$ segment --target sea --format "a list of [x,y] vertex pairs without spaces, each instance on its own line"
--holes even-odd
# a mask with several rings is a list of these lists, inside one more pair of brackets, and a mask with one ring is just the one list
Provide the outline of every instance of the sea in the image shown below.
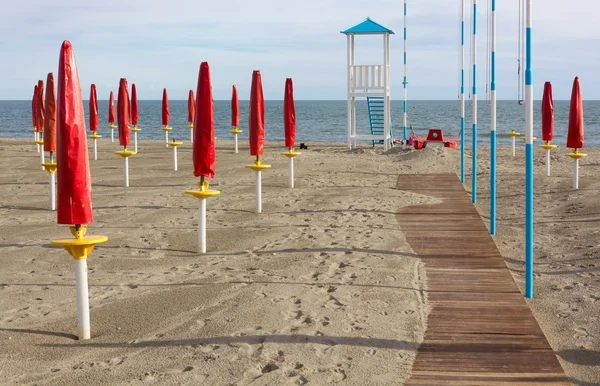
[[[306,142],[347,143],[347,101],[297,100],[295,104],[297,125],[296,132],[296,143]],[[445,136],[460,136],[460,101],[408,101],[407,121],[417,135],[425,135],[429,128],[441,128]],[[0,138],[34,138],[31,129],[31,101],[0,101]],[[511,145],[511,139],[507,135],[512,129],[524,134],[525,118],[525,106],[515,101],[497,101],[497,135],[499,145]],[[139,118],[138,127],[143,130],[138,134],[138,139],[164,139],[164,133],[161,129],[161,100],[140,100],[139,105]],[[265,101],[265,135],[267,141],[283,141],[283,102],[274,100]],[[586,146],[600,146],[600,101],[583,101]],[[187,101],[173,100],[169,102],[171,131],[169,137],[184,140],[190,137],[187,119]],[[218,139],[231,139],[230,101],[214,100],[215,134]],[[554,137],[552,143],[564,147],[566,143],[570,101],[554,101],[555,112]],[[481,99],[478,103],[478,129],[477,146],[490,146],[490,107],[487,101]],[[392,100],[391,109],[393,138],[403,139],[403,100]],[[368,111],[366,101],[357,101],[357,133],[370,134]],[[108,115],[108,101],[103,99],[99,103],[99,135],[110,136],[107,119]],[[240,128],[244,132],[238,137],[242,140],[248,140],[248,101],[240,101]],[[470,101],[466,101],[465,140],[467,146],[472,145],[472,106]],[[541,144],[541,101],[534,101],[534,136],[538,137],[537,142]],[[89,125],[88,101],[83,102],[86,118],[86,125]]]

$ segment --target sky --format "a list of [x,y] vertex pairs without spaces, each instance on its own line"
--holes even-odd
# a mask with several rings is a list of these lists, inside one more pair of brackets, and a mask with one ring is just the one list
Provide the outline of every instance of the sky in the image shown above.
[[[392,99],[402,100],[403,54],[403,0],[389,0],[199,0],[29,0],[5,2],[0,17],[0,100],[30,99],[38,79],[45,79],[48,72],[56,72],[61,42],[67,39],[73,44],[82,88],[86,96],[91,83],[97,84],[99,99],[107,99],[111,90],[116,94],[120,78],[124,77],[137,86],[139,99],[157,100],[161,98],[163,86],[167,88],[171,100],[186,99],[190,88],[195,91],[200,63],[207,60],[210,64],[214,99],[230,99],[232,85],[237,84],[240,99],[249,99],[252,70],[259,69],[262,75],[265,99],[283,100],[285,78],[293,78],[296,100],[345,100],[347,91],[346,64],[346,37],[339,32],[369,18],[396,32],[390,37],[391,55]],[[600,28],[596,19],[600,6],[596,0],[533,0],[533,72],[535,98],[541,99],[544,81],[552,81],[555,100],[569,99],[574,76],[580,76],[583,99],[600,99]],[[459,0],[408,0],[408,100],[457,100],[459,95]],[[518,0],[499,0],[497,7],[497,99],[517,99]],[[478,0],[477,86],[479,99],[486,98],[488,0]],[[383,64],[383,40],[381,36],[356,36],[356,64]],[[465,0],[467,4],[466,23],[471,26],[471,0]],[[468,44],[465,59],[469,80],[471,57]],[[471,38],[467,26],[467,44]]]

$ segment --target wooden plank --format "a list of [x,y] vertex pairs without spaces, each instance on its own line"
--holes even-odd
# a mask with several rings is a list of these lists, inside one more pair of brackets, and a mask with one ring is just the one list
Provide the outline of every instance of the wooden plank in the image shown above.
[[418,350],[411,377],[406,385],[571,385],[553,351],[523,298],[493,240],[458,178],[453,174],[415,175],[401,175],[398,179],[397,189],[434,197],[441,200],[441,204],[412,206],[400,209],[397,218],[407,241],[425,264],[428,285],[427,296],[432,307],[428,319],[424,341]]

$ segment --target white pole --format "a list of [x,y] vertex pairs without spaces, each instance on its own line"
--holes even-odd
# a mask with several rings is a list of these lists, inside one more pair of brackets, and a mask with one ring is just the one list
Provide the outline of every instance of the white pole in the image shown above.
[[78,323],[78,336],[80,340],[90,339],[90,329],[89,306],[88,289],[87,266],[86,258],[75,261],[76,288]]
[[111,142],[114,142],[114,129],[111,129]]
[[169,131],[165,130],[165,138],[166,146],[168,149],[168,132]]
[[135,131],[134,134],[134,150],[137,154],[138,149],[137,136],[137,131]]
[[256,213],[261,213],[262,211],[262,199],[261,201],[262,189],[261,185],[262,183],[261,174],[262,172],[260,170],[256,172]]
[[[45,152],[43,148],[41,152],[40,153],[40,157],[42,165],[44,162],[45,164],[45,154],[44,154]],[[45,170],[45,167],[43,166],[40,167],[42,168],[40,169]]]
[[200,253],[206,253],[206,199],[199,199],[198,202],[198,246]]
[[235,139],[235,153],[238,154],[238,135],[236,134],[234,135]]
[[579,171],[579,159],[575,159],[574,162],[574,174],[573,187],[574,189],[578,189]]
[[[39,139],[39,133],[36,131],[34,131],[34,141],[38,141]],[[40,145],[38,144],[36,144],[37,148],[37,151],[39,154],[40,150]]]
[[97,142],[95,138],[93,139],[94,151],[94,160],[97,160]]
[[194,137],[193,139],[194,130],[193,127],[191,130],[190,128],[190,142],[193,144]]
[[512,156],[515,157],[516,155],[516,138],[514,135],[512,138]]
[[129,187],[129,166],[128,157],[125,157],[125,173],[124,177],[125,187]]
[[290,157],[289,160],[289,186],[290,188],[294,188],[294,161],[293,157]]
[[177,146],[173,146],[173,153],[174,167],[174,171],[178,171]]
[[551,173],[550,160],[550,151],[551,150],[547,149],[546,160],[546,168],[547,176],[549,177]]
[[50,199],[49,206],[51,211],[55,211],[56,209],[56,200],[55,195],[56,197],[55,190],[55,173],[49,173],[49,186],[50,196],[49,201]]

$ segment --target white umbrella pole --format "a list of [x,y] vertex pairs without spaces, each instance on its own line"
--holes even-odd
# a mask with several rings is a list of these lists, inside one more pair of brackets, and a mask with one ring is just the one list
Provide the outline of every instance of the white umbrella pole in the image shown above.
[[[40,151],[40,155],[41,163],[44,164],[45,162],[45,153],[43,148],[41,152]],[[42,168],[40,169],[45,170],[45,167],[43,166],[40,167]]]
[[290,188],[294,188],[294,161],[293,157],[289,157],[289,186]]
[[165,138],[166,146],[168,149],[168,132],[169,131],[165,130]]
[[574,174],[573,187],[574,189],[578,189],[579,171],[579,159],[574,159]]
[[178,171],[178,163],[177,150],[177,146],[173,146],[173,155],[174,167],[174,171]]
[[516,137],[514,136],[512,136],[512,154],[514,158],[516,155]]
[[206,253],[206,200],[207,199],[203,198],[198,200],[198,247],[200,253]]
[[129,166],[128,157],[125,157],[125,175],[124,179],[125,187],[129,187]]
[[55,180],[55,173],[49,173],[49,196],[50,194],[49,201],[50,199],[49,206],[51,211],[55,211],[56,209],[56,197],[55,191],[56,187]]
[[[39,137],[39,133],[36,131],[34,131],[34,141],[38,141]],[[38,154],[40,151],[40,145],[38,144],[36,144]]]
[[114,129],[111,129],[111,142],[114,142]]
[[87,261],[84,257],[83,259],[75,259],[76,290],[77,300],[78,330],[78,336],[80,340],[90,339],[90,327],[89,306],[88,289],[87,266]]
[[137,154],[138,149],[137,142],[137,131],[134,131],[134,150]]
[[262,182],[261,173],[262,173],[260,170],[256,172],[256,213],[261,213],[262,211],[262,201],[261,197],[262,193]]
[[236,134],[234,135],[235,139],[235,153],[238,154],[238,135]]
[[547,149],[546,158],[546,168],[547,176],[549,177],[551,173],[551,169],[550,162],[551,161],[550,156],[550,151],[551,150]]
[[191,129],[190,130],[190,141],[193,145],[194,137],[194,132],[193,128]]
[[97,141],[94,137],[93,141],[94,149],[94,160],[97,160]]

